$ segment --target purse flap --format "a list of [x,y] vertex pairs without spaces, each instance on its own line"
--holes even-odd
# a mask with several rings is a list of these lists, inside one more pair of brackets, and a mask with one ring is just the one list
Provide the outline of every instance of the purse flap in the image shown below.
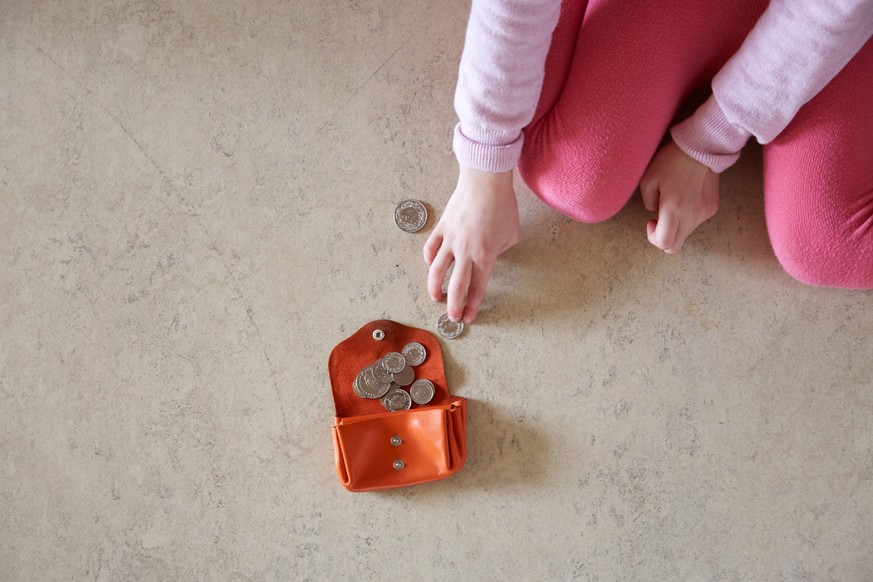
[[[414,367],[416,379],[424,378],[432,381],[435,388],[434,398],[425,406],[413,405],[413,410],[424,410],[424,408],[448,404],[452,399],[446,382],[442,352],[437,338],[429,332],[388,320],[378,320],[366,324],[354,334],[336,346],[329,356],[328,369],[337,417],[348,417],[381,413],[386,411],[379,400],[361,398],[355,394],[352,386],[357,375],[363,368],[374,363],[390,352],[400,352],[405,345],[411,342],[418,342],[426,348],[427,356],[422,364]],[[382,340],[375,339],[373,333],[379,329],[385,334]]]

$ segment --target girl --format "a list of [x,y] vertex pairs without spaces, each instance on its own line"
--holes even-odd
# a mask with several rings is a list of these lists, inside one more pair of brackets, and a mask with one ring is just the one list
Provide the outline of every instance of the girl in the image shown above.
[[[608,0],[473,0],[455,99],[459,120],[452,144],[460,166],[458,184],[424,249],[430,298],[439,302],[445,272],[454,263],[447,300],[451,320],[474,321],[497,256],[518,242],[518,209],[512,185],[512,169],[517,165],[523,179],[544,202],[577,221],[604,221],[622,209],[638,185],[646,208],[658,215],[645,226],[649,242],[668,253],[678,252],[691,231],[716,213],[718,206],[718,174],[732,165],[750,136],[764,145],[765,210],[771,243],[781,264],[796,279],[813,285],[873,289],[873,40],[873,0],[758,0],[735,0],[717,3],[689,0],[621,2]],[[687,95],[711,83],[711,96],[689,118],[669,127]],[[670,141],[658,149],[668,128]]]

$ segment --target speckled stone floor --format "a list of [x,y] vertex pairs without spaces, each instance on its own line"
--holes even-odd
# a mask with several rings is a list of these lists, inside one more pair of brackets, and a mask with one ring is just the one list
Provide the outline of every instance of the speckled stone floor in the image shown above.
[[327,357],[332,347],[367,321],[384,317],[431,330],[443,310],[426,298],[420,249],[435,220],[416,236],[402,233],[392,223],[393,206],[404,197],[420,198],[438,214],[454,186],[452,97],[467,13],[465,1],[158,1],[2,0],[0,15],[0,580],[871,580],[873,574],[873,294],[809,288],[790,280],[773,258],[763,224],[759,151],[753,148],[722,178],[722,212],[695,234],[683,255],[668,258],[646,243],[645,213],[638,200],[602,226],[577,225],[544,207],[519,183],[523,242],[500,260],[481,319],[458,340],[444,341],[452,390],[470,399],[467,467],[449,481],[382,493],[352,494],[341,488],[334,473]]

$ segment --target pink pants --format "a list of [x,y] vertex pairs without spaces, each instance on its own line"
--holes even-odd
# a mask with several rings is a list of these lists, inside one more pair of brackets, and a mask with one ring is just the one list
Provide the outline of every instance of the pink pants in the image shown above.
[[[535,117],[525,131],[525,143],[518,169],[526,183],[548,205],[578,221],[595,222],[609,219],[627,203],[683,102],[694,92],[707,87],[713,76],[737,49],[766,6],[764,0],[737,0],[732,2],[660,1],[623,2],[565,0],[547,60],[544,85]],[[810,284],[863,289],[873,288],[873,41],[867,43],[839,74],[803,108],[777,139],[764,146],[764,184],[766,217],[771,244],[782,266],[796,279]]]

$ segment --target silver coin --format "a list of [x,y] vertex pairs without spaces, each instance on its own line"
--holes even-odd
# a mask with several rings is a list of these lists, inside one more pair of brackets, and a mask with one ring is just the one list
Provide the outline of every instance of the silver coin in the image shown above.
[[425,379],[416,380],[410,387],[409,391],[412,401],[421,405],[426,404],[432,400],[435,394],[435,387],[432,381]]
[[353,383],[353,390],[355,394],[361,398],[372,398],[368,395],[368,391],[364,387],[364,377],[367,373],[367,369],[372,367],[368,367],[363,369],[356,377]]
[[361,398],[366,398],[363,391],[361,387],[361,378],[363,374],[363,369],[356,377],[353,383],[353,390],[356,395]]
[[392,381],[390,384],[389,389],[385,396],[381,397],[380,400],[383,406],[387,406],[385,401],[386,401],[387,394],[390,394],[393,390],[398,389],[402,389],[400,386]]
[[414,382],[415,376],[412,366],[406,365],[401,372],[393,374],[393,381],[401,386],[408,386]]
[[373,375],[378,382],[383,383],[390,383],[392,380],[392,374],[386,369],[384,360],[380,359],[375,362],[372,366]]
[[447,339],[453,339],[458,337],[464,330],[464,322],[454,322],[449,319],[448,314],[443,314],[438,321],[437,328],[440,335]]
[[423,228],[427,220],[427,211],[424,205],[420,202],[416,200],[404,200],[395,208],[394,217],[395,222],[400,229],[406,232],[413,233]]
[[402,354],[398,352],[390,352],[382,359],[384,367],[389,373],[394,374],[402,371],[406,365],[406,361]]
[[404,389],[397,388],[390,391],[380,400],[387,411],[394,411],[407,410],[411,408],[412,401],[410,396]]
[[374,377],[372,366],[366,366],[359,375],[358,386],[361,394],[364,398],[377,399],[382,397],[388,392],[390,387],[388,383],[381,383]]
[[421,344],[417,342],[412,342],[403,347],[402,352],[407,364],[411,366],[418,366],[423,363],[426,358],[427,354],[425,347]]

